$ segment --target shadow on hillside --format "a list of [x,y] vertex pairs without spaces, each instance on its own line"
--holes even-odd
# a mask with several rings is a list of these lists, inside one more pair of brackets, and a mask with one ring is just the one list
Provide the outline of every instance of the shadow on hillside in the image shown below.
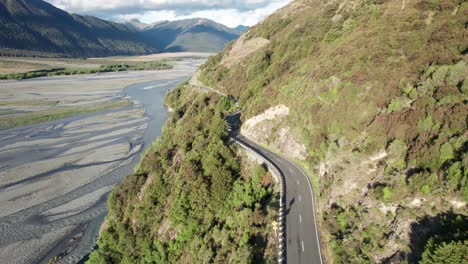
[[410,236],[410,252],[398,252],[391,257],[382,261],[382,263],[399,263],[404,260],[406,260],[410,263],[417,263],[421,260],[425,245],[426,245],[430,238],[434,238],[437,242],[446,242],[464,240],[468,239],[468,217],[464,215],[454,213],[452,210],[447,212],[441,213],[435,216],[426,216],[411,225]]

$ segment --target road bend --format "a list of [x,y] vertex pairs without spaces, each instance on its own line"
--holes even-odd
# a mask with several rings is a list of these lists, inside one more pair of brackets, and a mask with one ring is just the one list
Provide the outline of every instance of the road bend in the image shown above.
[[243,136],[236,133],[233,137],[249,146],[253,150],[265,157],[279,168],[280,172],[284,175],[286,187],[285,203],[286,235],[286,263],[291,264],[299,263],[302,264],[322,264],[323,262],[321,255],[318,235],[315,217],[315,210],[312,186],[304,171],[289,160],[262,147]]

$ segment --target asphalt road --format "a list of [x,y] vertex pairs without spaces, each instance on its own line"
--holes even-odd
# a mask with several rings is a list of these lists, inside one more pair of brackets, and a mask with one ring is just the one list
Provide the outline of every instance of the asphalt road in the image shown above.
[[276,165],[284,176],[286,187],[285,209],[286,229],[286,260],[287,264],[304,263],[321,264],[322,262],[314,211],[314,204],[312,187],[309,180],[304,172],[298,166],[286,159],[260,146],[241,135],[237,134],[232,136],[246,144]]

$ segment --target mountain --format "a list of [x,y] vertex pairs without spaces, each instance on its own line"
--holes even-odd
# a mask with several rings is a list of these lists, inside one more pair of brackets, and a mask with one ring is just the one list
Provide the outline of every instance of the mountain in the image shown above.
[[249,30],[250,27],[248,26],[240,25],[234,28],[234,30],[238,32],[240,34],[244,33],[245,31]]
[[238,37],[240,33],[236,30],[207,19],[191,19],[175,21],[162,21],[148,25],[136,19],[131,20],[123,24],[103,20],[90,16],[82,16],[65,12],[42,0],[0,0],[0,55],[58,56],[85,57],[120,55],[132,55],[154,53],[159,51],[164,52],[194,51],[205,52],[217,52],[222,50],[228,42]]
[[228,42],[239,37],[239,33],[235,30],[215,22],[211,20],[199,18],[174,21],[165,21],[156,23],[144,29],[142,33],[146,40],[159,50],[167,52],[195,51],[204,52],[218,52],[222,50]]
[[79,57],[121,55],[131,55],[153,53],[157,51],[143,40],[139,34],[127,26],[89,16],[82,16],[68,13],[53,6],[41,0],[0,0],[0,50],[7,51],[13,50],[13,54],[25,54],[29,51]]
[[125,24],[137,31],[141,31],[151,25],[149,25],[140,21],[137,19],[132,19],[128,21]]

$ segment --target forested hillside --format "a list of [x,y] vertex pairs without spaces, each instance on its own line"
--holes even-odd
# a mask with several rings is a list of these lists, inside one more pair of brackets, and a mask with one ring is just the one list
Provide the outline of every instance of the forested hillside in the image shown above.
[[16,55],[63,56],[82,57],[120,55],[131,55],[153,53],[158,51],[152,47],[135,31],[124,25],[99,19],[95,17],[70,14],[51,5],[41,0],[0,0],[0,54],[9,55]]
[[99,238],[98,249],[91,254],[89,263],[274,263],[277,255],[277,244],[270,227],[276,213],[278,196],[271,176],[264,167],[254,164],[233,146],[228,144],[227,124],[223,116],[231,104],[227,99],[201,92],[183,85],[169,94],[165,101],[174,110],[165,126],[162,136],[151,146],[133,175],[126,177],[123,183],[114,189],[109,200],[109,212]]
[[[468,2],[459,0],[386,0],[382,1],[362,0],[341,1],[297,0],[275,13],[252,29],[218,55],[213,57],[202,67],[200,79],[205,84],[239,99],[244,121],[280,105],[289,112],[284,118],[270,118],[245,129],[259,141],[277,151],[294,158],[307,170],[317,190],[321,235],[325,260],[332,263],[462,263],[468,254],[467,227],[468,176],[467,135],[468,94],[467,37]],[[305,149],[304,155],[298,155],[289,148],[294,141]]]

